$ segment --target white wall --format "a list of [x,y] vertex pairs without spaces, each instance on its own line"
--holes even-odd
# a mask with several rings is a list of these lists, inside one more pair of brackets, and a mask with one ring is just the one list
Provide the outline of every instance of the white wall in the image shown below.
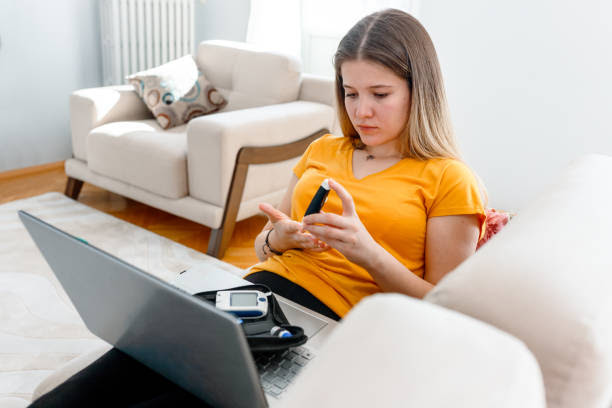
[[65,0],[51,1],[29,0],[1,0],[0,8],[0,171],[58,161],[71,155],[68,109],[68,96],[73,89],[96,86],[101,82],[100,54],[97,6],[97,0]]
[[195,0],[195,34],[196,44],[204,40],[213,39],[218,39],[238,41],[245,41],[250,11],[250,0]]
[[[100,86],[102,82],[101,50],[99,28],[99,0],[0,0],[0,172],[20,168],[63,160],[72,155],[69,122],[69,96],[72,91],[82,88]],[[250,0],[195,0],[195,42],[214,38],[245,41]]]
[[535,197],[540,190],[552,181],[567,164],[581,154],[589,152],[612,154],[612,2],[604,0],[515,0],[506,2],[483,0],[423,0],[421,4],[420,19],[431,35],[439,55],[454,123],[462,149],[468,162],[483,178],[490,194],[490,204],[496,208],[519,210]]

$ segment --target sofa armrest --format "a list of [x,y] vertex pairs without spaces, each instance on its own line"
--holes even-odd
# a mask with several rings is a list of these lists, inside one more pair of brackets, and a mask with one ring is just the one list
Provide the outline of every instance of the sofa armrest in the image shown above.
[[612,173],[612,156],[589,153],[576,160],[547,188],[541,190],[538,198],[523,209],[504,230],[440,281],[425,297],[426,301],[460,312],[499,328],[524,341],[540,363],[545,383],[549,407],[609,407],[612,400],[612,259],[610,251],[612,240],[612,185],[609,178]]
[[519,340],[493,327],[461,314],[402,295],[386,294],[368,297],[358,304],[343,320],[283,399],[283,407],[319,407],[444,407],[458,406],[475,408],[482,407],[545,407],[544,389],[541,374],[535,358]]
[[[189,189],[191,196],[220,207],[224,207],[237,154],[243,146],[271,146],[284,144],[301,139],[323,128],[330,129],[335,114],[330,106],[318,103],[301,101],[287,103],[213,114],[196,118],[189,122],[187,130]],[[290,174],[281,174],[276,177],[270,177],[253,186],[258,191],[247,193],[255,196],[259,196],[286,188]]]
[[70,115],[73,152],[75,158],[87,161],[86,150],[86,144],[87,136],[92,129],[110,122],[148,119],[154,117],[130,84],[118,86],[112,86],[77,90],[70,95]]
[[[330,106],[336,110],[335,87],[335,80],[332,78],[310,74],[302,74],[301,84],[299,96],[299,100],[321,103]],[[340,135],[342,133],[340,127],[337,116],[334,113],[334,119],[332,124],[329,128],[331,133]]]
[[334,88],[335,84],[334,79],[326,77],[310,74],[303,73],[301,79],[300,91],[298,99],[301,100],[322,103],[333,107],[335,104],[335,92]]

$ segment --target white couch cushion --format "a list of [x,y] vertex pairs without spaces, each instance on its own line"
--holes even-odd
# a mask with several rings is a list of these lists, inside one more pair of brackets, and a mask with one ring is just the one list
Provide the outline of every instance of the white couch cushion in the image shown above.
[[549,407],[608,407],[612,399],[612,212],[612,182],[612,157],[591,154],[574,162],[558,182],[529,207],[521,211],[506,228],[473,256],[448,275],[431,291],[426,300],[461,312],[491,324],[523,340],[536,357],[542,369]]
[[144,120],[152,117],[151,112],[134,91],[132,85],[119,85],[96,88],[82,89],[73,92],[70,96],[70,118],[72,146],[74,157],[83,161],[87,161],[87,139],[90,132],[93,128],[115,121]]
[[311,361],[283,401],[286,407],[409,407],[532,408],[545,406],[541,373],[533,356],[519,340],[490,326],[463,315],[405,296],[394,294],[372,295],[359,303],[343,320],[330,337],[315,359]]
[[297,99],[300,89],[300,75],[301,70],[299,61],[292,57],[263,50],[251,44],[229,41],[213,40],[200,43],[197,56],[198,67],[210,81],[228,101],[228,105],[221,111],[227,111],[289,102]]
[[92,130],[88,137],[87,144],[88,165],[91,170],[102,175],[133,185],[168,198],[180,198],[186,196],[188,192],[187,175],[187,154],[186,125],[177,127],[164,131],[154,119],[140,121],[114,122],[103,125]]

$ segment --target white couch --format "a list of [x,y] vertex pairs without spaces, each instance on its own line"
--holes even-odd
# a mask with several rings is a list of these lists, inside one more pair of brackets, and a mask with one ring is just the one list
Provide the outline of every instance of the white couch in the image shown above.
[[289,181],[292,167],[310,142],[325,132],[337,131],[333,80],[300,73],[300,63],[292,57],[273,53],[242,43],[226,41],[205,41],[199,45],[196,61],[199,68],[229,102],[221,111],[193,119],[188,124],[166,130],[162,129],[131,86],[116,86],[78,90],[70,96],[70,108],[73,158],[66,160],[65,170],[69,178],[65,193],[76,200],[84,181],[210,227],[212,231],[207,254],[222,257],[236,222],[259,213],[257,204],[261,202],[279,203]]
[[[590,154],[574,162],[564,174],[530,206],[522,210],[503,231],[446,277],[421,301],[394,294],[381,294],[365,299],[348,314],[284,399],[287,407],[385,406],[444,407],[489,407],[610,408],[612,400],[612,207],[612,157]],[[102,351],[78,358],[53,374],[37,388],[34,397],[46,392],[99,355]]]

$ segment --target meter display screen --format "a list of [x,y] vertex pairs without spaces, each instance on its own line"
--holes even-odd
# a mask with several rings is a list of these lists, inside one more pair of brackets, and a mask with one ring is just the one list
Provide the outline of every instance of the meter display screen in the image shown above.
[[257,299],[258,295],[255,293],[233,293],[230,297],[230,306],[257,306]]

